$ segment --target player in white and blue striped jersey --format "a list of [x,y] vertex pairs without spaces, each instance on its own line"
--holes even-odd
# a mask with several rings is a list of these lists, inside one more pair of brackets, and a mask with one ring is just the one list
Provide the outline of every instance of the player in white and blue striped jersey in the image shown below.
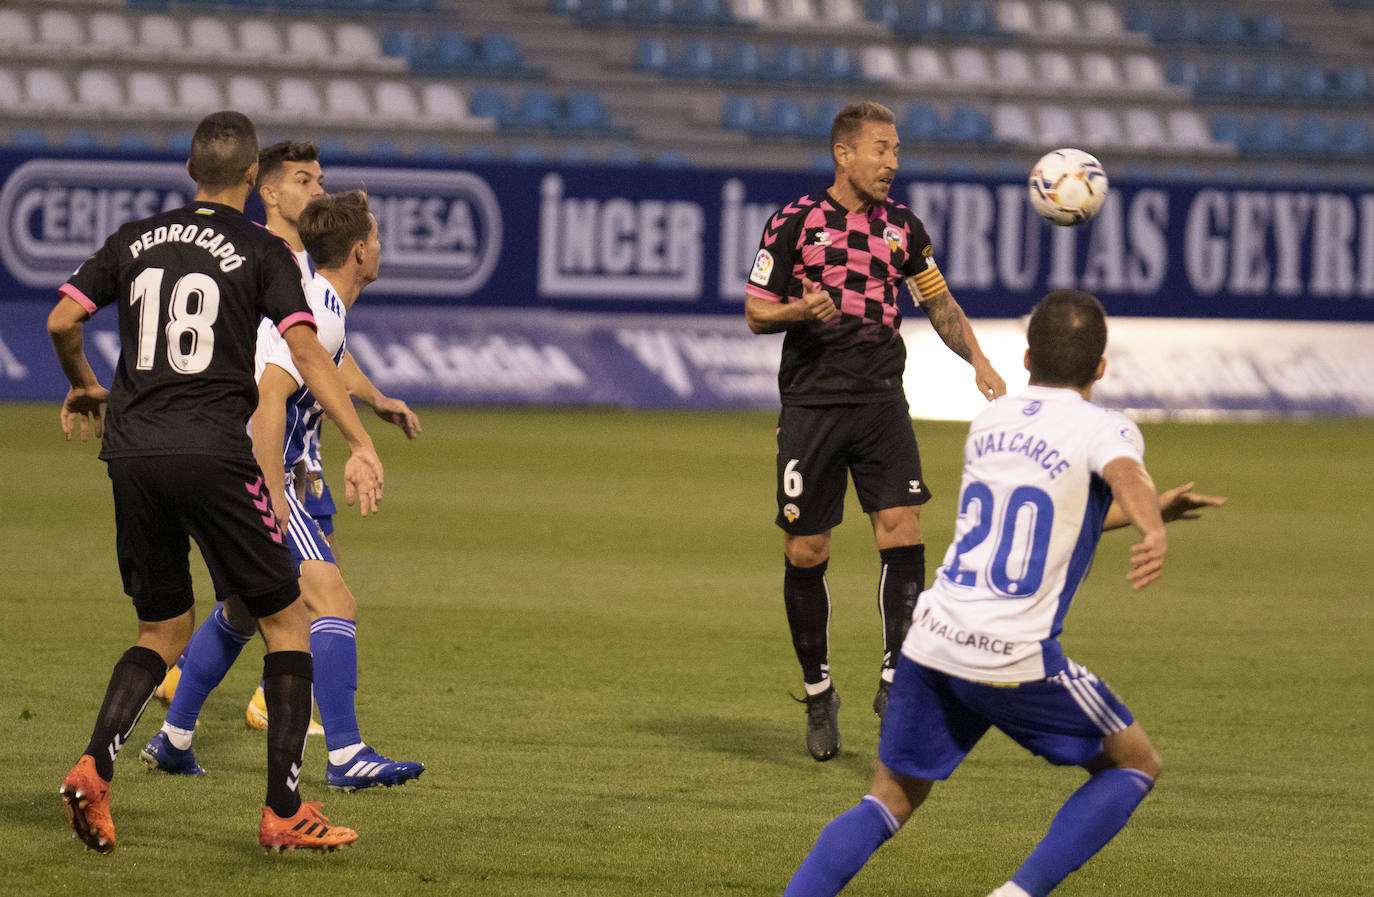
[[[253,448],[297,566],[301,593],[311,613],[310,644],[314,665],[314,697],[321,716],[328,754],[327,785],[343,790],[396,785],[419,776],[425,769],[422,763],[390,760],[367,745],[361,736],[353,698],[357,687],[356,601],[343,579],[323,531],[305,509],[294,475],[324,414],[275,334],[261,332],[258,348],[258,407],[252,418]],[[306,289],[307,300],[317,316],[318,340],[338,365],[346,354],[345,325],[347,311],[366,285],[378,279],[381,249],[375,219],[368,210],[366,194],[357,191],[336,196],[324,195],[312,201],[301,215],[300,234],[318,270]],[[229,618],[212,616],[196,633],[187,651],[187,671],[173,696],[167,722],[140,756],[155,769],[176,774],[201,774],[190,747],[190,736],[206,696],[223,677],[252,633]]]
[[1129,580],[1139,589],[1160,576],[1167,549],[1165,521],[1190,517],[1224,499],[1191,493],[1191,482],[1158,495],[1143,462],[1143,438],[1129,418],[1090,403],[1092,385],[1105,372],[1106,321],[1100,304],[1088,293],[1066,290],[1048,294],[1031,313],[1026,360],[1031,385],[1022,394],[1002,397],[973,419],[967,440],[955,535],[933,584],[920,598],[902,651],[880,740],[879,761],[871,789],[859,804],[828,824],[786,888],[785,897],[835,895],[927,797],[935,781],[948,778],[989,728],[996,727],[1027,749],[1057,765],[1081,765],[1090,777],[1064,804],[1045,837],[1011,878],[990,897],[1043,897],[1097,852],[1122,828],[1159,776],[1162,761],[1144,731],[1121,700],[1097,677],[1065,656],[1058,641],[1066,612],[1090,567],[1102,531],[1133,524],[1142,536],[1132,548]]

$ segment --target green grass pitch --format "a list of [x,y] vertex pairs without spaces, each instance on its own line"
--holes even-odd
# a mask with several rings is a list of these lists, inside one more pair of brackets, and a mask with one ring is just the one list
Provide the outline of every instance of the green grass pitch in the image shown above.
[[[263,794],[264,736],[243,726],[242,711],[262,667],[255,642],[206,706],[195,746],[210,775],[194,781],[147,774],[136,755],[163,717],[152,703],[118,762],[112,800],[119,850],[102,858],[69,839],[56,787],[85,744],[112,663],[134,638],[133,614],[118,586],[109,485],[94,445],[63,444],[53,406],[0,405],[0,457],[8,474],[0,521],[3,626],[0,781],[0,892],[11,895],[299,894],[629,897],[779,894],[822,826],[864,794],[876,751],[877,721],[869,709],[880,655],[873,537],[853,498],[832,546],[832,668],[842,697],[843,755],[819,765],[804,752],[798,675],[781,606],[781,536],[771,523],[774,415],[558,410],[422,410],[425,433],[415,444],[373,422],[388,474],[384,509],[376,518],[341,517],[344,572],[359,600],[362,732],[383,753],[428,763],[424,777],[402,788],[335,796],[325,790],[323,741],[310,739],[302,788],[336,820],[360,830],[359,843],[339,854],[264,856],[254,838]],[[1202,520],[1174,524],[1166,578],[1139,594],[1125,586],[1127,533],[1109,534],[1066,625],[1065,649],[1120,691],[1165,756],[1164,778],[1121,835],[1055,893],[1071,897],[1355,897],[1373,889],[1374,553],[1370,544],[1374,421],[1315,421],[1208,425],[1146,424],[1147,460],[1161,489],[1189,479],[1231,501]],[[1082,773],[1047,767],[994,732],[851,884],[847,894],[981,897],[1013,872]],[[916,422],[927,478],[937,493],[925,512],[931,576],[951,533],[964,424]],[[194,551],[201,618],[212,603]],[[336,433],[325,452],[336,473],[343,456]]]

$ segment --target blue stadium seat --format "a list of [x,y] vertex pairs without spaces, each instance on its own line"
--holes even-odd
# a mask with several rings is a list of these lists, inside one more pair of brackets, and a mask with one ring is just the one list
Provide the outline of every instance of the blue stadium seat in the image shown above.
[[470,101],[470,111],[473,116],[495,120],[499,128],[503,129],[511,125],[512,111],[510,103],[504,92],[499,89],[491,87],[484,87],[473,91]]
[[577,19],[584,24],[595,25],[602,25],[625,20],[629,12],[629,0],[583,0],[575,14]]
[[674,9],[674,0],[630,0],[625,16],[627,22],[638,25],[656,25],[668,22],[672,18]]
[[1269,60],[1262,60],[1256,64],[1250,86],[1253,93],[1260,98],[1270,101],[1282,100],[1289,93],[1289,79],[1284,66],[1279,63]]
[[1328,71],[1320,65],[1308,63],[1297,66],[1291,79],[1289,95],[1300,102],[1325,101],[1330,90],[1330,79]]
[[391,139],[376,139],[369,144],[367,155],[375,159],[396,159],[405,155],[397,142]]
[[167,148],[170,152],[189,154],[191,149],[192,139],[192,134],[188,132],[180,132],[170,136],[167,141]]
[[636,39],[636,68],[641,71],[662,75],[666,72],[670,64],[669,48],[667,42],[661,38],[641,37]]
[[318,140],[317,144],[321,156],[326,159],[332,159],[354,155],[347,141],[340,137],[326,137]]
[[420,56],[423,52],[421,40],[416,32],[407,28],[392,28],[385,31],[382,36],[381,44],[384,55],[409,60]]
[[1153,36],[1157,42],[1191,44],[1201,42],[1206,29],[1200,12],[1195,8],[1184,6],[1174,10],[1157,23]]
[[898,0],[865,0],[864,16],[866,20],[872,22],[885,25],[892,25],[900,18],[900,8]]
[[809,130],[811,136],[823,139],[827,139],[835,118],[848,105],[845,101],[837,99],[821,99],[816,105],[809,117],[810,123]]
[[767,78],[770,74],[770,69],[758,45],[751,42],[737,42],[731,44],[728,58],[720,67],[719,72],[722,76],[738,80],[759,80]]
[[443,161],[451,159],[453,154],[444,142],[433,140],[420,141],[416,149],[415,157],[422,160]]
[[1267,47],[1279,47],[1287,45],[1289,41],[1288,31],[1285,21],[1279,16],[1272,13],[1261,13],[1248,21],[1245,36],[1245,42],[1254,46]]
[[588,91],[577,91],[567,97],[567,114],[561,125],[564,129],[585,133],[605,132],[611,130],[611,122],[602,97],[599,93]]
[[541,88],[529,88],[522,93],[514,110],[512,118],[513,126],[525,130],[551,130],[560,126],[562,118],[559,102],[548,90]]
[[1238,46],[1245,41],[1248,29],[1246,19],[1236,10],[1222,10],[1214,15],[1207,26],[1197,36],[1198,42],[1210,45],[1226,47]]
[[803,136],[808,134],[810,124],[800,100],[790,97],[780,97],[773,100],[768,110],[756,120],[753,133],[760,136],[782,138]]
[[135,153],[147,153],[153,148],[147,133],[140,131],[122,131],[117,134],[115,145],[120,152]]
[[663,168],[686,168],[689,164],[686,156],[683,152],[676,150],[662,150],[655,154],[652,161],[657,166]]
[[1371,97],[1371,80],[1368,71],[1361,66],[1353,65],[1345,65],[1336,71],[1332,96],[1339,101],[1350,103],[1363,103]]
[[1200,69],[1197,63],[1187,59],[1171,58],[1165,61],[1164,70],[1166,80],[1171,84],[1183,87],[1196,92],[1202,82],[1202,77]]
[[706,79],[714,77],[718,67],[715,48],[708,42],[701,40],[688,40],[683,43],[677,56],[671,60],[665,73],[673,77],[688,79]]
[[723,99],[722,106],[722,128],[727,131],[748,133],[753,131],[757,125],[758,115],[757,105],[754,99],[747,97],[731,94],[727,94]]
[[985,114],[971,106],[959,105],[953,110],[948,131],[949,138],[955,142],[978,143],[991,143],[996,141],[991,122]]
[[735,17],[728,0],[677,0],[677,8],[674,19],[680,23],[694,25],[737,26],[743,23]]
[[549,0],[549,11],[555,14],[566,15],[574,15],[580,11],[582,4],[581,0]]
[[448,29],[443,29],[435,36],[434,45],[430,51],[419,56],[412,56],[412,64],[418,69],[424,70],[433,69],[453,73],[470,71],[477,65],[477,55],[472,43],[463,33]]
[[638,150],[630,146],[617,146],[612,149],[608,160],[609,164],[621,166],[638,166],[641,162]]
[[899,133],[902,138],[917,141],[933,141],[941,138],[944,127],[939,114],[933,107],[923,103],[911,103],[906,109],[905,113],[899,123]]
[[944,31],[948,34],[958,37],[982,38],[995,36],[999,31],[993,13],[987,5],[979,0],[969,0],[945,15]]
[[63,145],[68,149],[83,151],[94,151],[102,149],[101,143],[95,133],[81,129],[71,129],[65,135]]
[[1271,114],[1261,114],[1256,117],[1244,134],[1241,149],[1246,152],[1264,154],[1276,154],[1286,152],[1293,148],[1289,133],[1281,119]]
[[1212,139],[1216,142],[1238,147],[1243,143],[1245,127],[1238,115],[1231,113],[1218,113],[1210,116],[1209,127]]
[[818,61],[814,68],[815,74],[822,79],[841,84],[859,84],[866,80],[859,60],[856,54],[847,47],[835,45],[827,45],[820,48]]
[[1361,119],[1351,118],[1343,121],[1338,125],[1333,136],[1332,151],[1341,155],[1356,158],[1364,158],[1374,151],[1374,134],[1371,134],[1369,125]]
[[1123,24],[1127,31],[1152,35],[1159,26],[1159,17],[1155,7],[1140,5],[1133,5],[1128,7],[1123,16]]
[[1335,137],[1328,122],[1324,119],[1313,116],[1306,116],[1298,123],[1291,137],[1294,150],[1302,155],[1311,156],[1324,156],[1330,154],[1334,145]]
[[489,32],[484,34],[478,43],[477,57],[481,65],[491,72],[508,73],[519,72],[525,68],[523,55],[513,37],[503,32]]
[[904,0],[899,9],[898,19],[892,25],[894,33],[900,36],[931,40],[934,36],[944,32],[946,24],[946,17],[943,5],[937,0]]
[[543,151],[539,146],[531,144],[519,144],[512,149],[512,161],[522,164],[541,164],[547,161]]
[[1213,61],[1203,71],[1196,88],[1197,94],[1201,96],[1232,98],[1248,93],[1250,88],[1243,70],[1238,62],[1229,58],[1222,58]]
[[791,44],[778,44],[775,49],[771,68],[775,77],[782,80],[804,80],[808,77],[810,67],[803,49],[799,46]]

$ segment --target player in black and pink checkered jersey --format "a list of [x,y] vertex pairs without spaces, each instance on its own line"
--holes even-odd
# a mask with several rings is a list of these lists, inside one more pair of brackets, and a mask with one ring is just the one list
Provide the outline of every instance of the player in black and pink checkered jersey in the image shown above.
[[785,533],[784,602],[806,689],[808,750],[819,761],[839,754],[838,697],[828,673],[829,592],[825,579],[832,528],[841,523],[848,470],[862,507],[869,516],[882,563],[879,594],[885,648],[873,710],[882,718],[898,653],[926,575],[919,507],[932,495],[922,477],[918,448],[903,387],[906,350],[899,332],[898,285],[904,280],[946,346],[972,365],[978,390],[990,401],[1006,392],[1005,384],[981,350],[967,318],[950,293],[933,258],[930,240],[921,221],[907,208],[887,198],[898,167],[899,141],[892,112],[881,104],[866,102],[846,107],[835,119],[829,136],[836,170],[832,187],[786,205],[767,223],[747,286],[746,318],[753,333],[786,332],[778,377],[782,405],[777,434],[777,524]]

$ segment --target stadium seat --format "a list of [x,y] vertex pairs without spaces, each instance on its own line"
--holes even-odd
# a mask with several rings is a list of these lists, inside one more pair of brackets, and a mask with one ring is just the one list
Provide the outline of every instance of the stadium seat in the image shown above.
[[176,102],[169,78],[160,72],[148,71],[136,71],[128,74],[127,87],[127,107],[144,115],[164,115],[174,110]]
[[1222,47],[1237,47],[1245,41],[1247,27],[1245,20],[1238,11],[1228,9],[1224,9],[1216,12],[1197,37],[1199,43]]
[[422,117],[420,102],[410,84],[399,80],[384,80],[376,85],[374,91],[376,114],[380,120],[395,122],[418,122]]
[[1123,87],[1123,77],[1115,59],[1107,54],[1098,52],[1092,52],[1084,54],[1079,61],[1084,85],[1095,90],[1115,91]]
[[1082,110],[1080,115],[1082,123],[1082,141],[1085,149],[1091,153],[1098,148],[1113,148],[1125,143],[1121,125],[1116,115],[1112,110],[1101,107],[1089,107]]
[[366,155],[372,158],[386,160],[396,159],[405,155],[400,146],[394,139],[382,138],[371,141],[368,146]]
[[1032,33],[1036,30],[1036,22],[1030,3],[1025,0],[1003,0],[998,4],[996,20],[998,26],[1003,32],[1013,35],[1024,35]]
[[611,122],[602,97],[599,93],[588,91],[576,91],[567,97],[567,114],[563,124],[564,129],[589,134],[611,130]]
[[1221,58],[1213,61],[1202,70],[1196,89],[1200,96],[1227,98],[1240,97],[1250,92],[1250,86],[1240,65],[1235,59]]
[[736,19],[749,24],[758,24],[771,18],[765,0],[733,0],[733,11]]
[[184,51],[187,44],[186,38],[179,24],[169,16],[160,14],[144,15],[138,23],[138,53],[158,57],[173,56]]
[[228,80],[226,91],[226,98],[230,107],[248,115],[266,114],[272,112],[274,105],[272,96],[265,83],[257,77],[245,75],[235,75]]
[[1063,0],[1043,0],[1039,9],[1040,31],[1045,34],[1056,36],[1076,36],[1080,34],[1081,28],[1073,6]]
[[1141,92],[1159,93],[1167,87],[1162,69],[1157,60],[1143,53],[1134,53],[1127,56],[1124,63],[1125,80],[1134,89]]
[[1134,107],[1126,110],[1124,128],[1127,144],[1139,149],[1153,149],[1166,146],[1168,142],[1158,115],[1154,110],[1141,107]]
[[0,9],[0,48],[5,49],[12,47],[29,47],[36,42],[32,22],[28,15],[17,9],[5,7]]
[[758,44],[748,41],[732,43],[727,58],[717,70],[721,77],[740,80],[761,80],[769,77],[771,70]]
[[340,62],[354,61],[366,64],[382,57],[380,42],[375,32],[364,26],[352,23],[345,23],[337,26],[334,31],[333,40]]
[[18,79],[13,72],[8,69],[0,68],[0,110],[13,111],[21,110],[24,105],[23,92]]
[[328,81],[324,86],[323,98],[324,102],[323,109],[332,122],[344,123],[366,121],[372,118],[373,114],[372,100],[367,89],[355,79],[337,78]]
[[1210,135],[1213,142],[1238,149],[1244,138],[1244,124],[1238,115],[1231,113],[1218,113],[1211,116],[1209,126]]
[[34,151],[49,150],[50,144],[48,137],[42,130],[30,128],[23,128],[15,131],[10,143],[13,148]]
[[1192,44],[1201,42],[1206,28],[1200,12],[1195,8],[1187,6],[1180,6],[1172,11],[1156,25],[1153,34],[1155,41],[1164,43]]
[[307,21],[295,21],[288,24],[286,30],[286,45],[287,51],[293,59],[310,62],[335,58],[335,50],[325,29],[315,22]]
[[1292,74],[1289,90],[1290,97],[1302,103],[1321,102],[1327,100],[1330,89],[1330,78],[1327,70],[1319,65],[1308,63],[1299,65]]
[[1014,86],[1021,87],[1034,83],[1035,78],[1029,55],[1019,48],[1007,47],[995,51],[993,58],[993,66],[998,83],[1004,86]]
[[956,48],[950,55],[950,65],[952,77],[955,81],[968,86],[990,86],[993,82],[992,70],[986,54],[977,48],[969,46]]
[[1080,83],[1078,73],[1072,61],[1066,53],[1055,50],[1041,51],[1037,56],[1036,67],[1039,74],[1039,83],[1055,91],[1076,88]]
[[214,111],[224,108],[225,104],[222,92],[218,83],[210,76],[197,72],[188,72],[177,76],[176,87],[178,107],[192,117],[199,117]]
[[507,128],[510,123],[512,112],[509,100],[501,89],[490,87],[481,87],[472,93],[470,104],[470,112],[475,117],[489,119],[496,123],[501,129]]
[[900,136],[904,139],[919,141],[937,141],[943,137],[944,125],[938,112],[926,103],[913,103],[908,105],[898,124]]
[[285,48],[280,30],[269,20],[258,18],[248,18],[240,22],[238,30],[238,45],[240,55],[249,58],[269,58],[274,59],[283,56]]
[[722,118],[721,123],[724,130],[732,132],[742,132],[747,133],[753,131],[757,124],[758,116],[757,103],[751,98],[727,93],[722,100]]
[[626,22],[636,26],[643,25],[653,26],[668,23],[672,18],[674,7],[673,0],[630,0],[624,18]]
[[324,107],[322,99],[314,81],[299,76],[289,76],[279,79],[276,88],[276,111],[281,114],[307,120],[319,118],[323,115]]
[[1126,30],[1119,10],[1113,4],[1100,2],[1090,2],[1083,7],[1083,32],[1093,38],[1113,41],[1118,39]]
[[686,168],[689,164],[688,159],[682,151],[667,149],[655,153],[652,159],[654,165],[661,168]]
[[808,130],[807,116],[800,100],[792,97],[780,97],[773,99],[766,112],[762,113],[755,123],[753,133],[762,137],[785,138],[804,136]]
[[812,0],[771,0],[774,8],[774,21],[781,23],[788,28],[811,27],[822,21]]
[[960,105],[955,107],[951,115],[947,136],[953,141],[967,143],[994,143],[998,138],[992,124],[984,114],[971,106]]
[[558,101],[546,88],[531,88],[524,91],[520,96],[515,107],[512,124],[520,129],[536,131],[552,130],[560,125],[562,116]]
[[1038,126],[1036,132],[1038,142],[1042,145],[1048,147],[1070,146],[1084,139],[1086,135],[1085,130],[1080,128],[1075,116],[1068,108],[1056,105],[1046,105],[1038,108],[1037,113]]
[[899,0],[865,0],[864,9],[864,17],[866,21],[886,26],[890,26],[900,18],[901,13]]
[[911,81],[918,85],[928,85],[943,84],[951,78],[945,60],[940,51],[931,47],[918,45],[911,48],[908,53],[907,62]]
[[1290,138],[1293,151],[1303,156],[1324,156],[1330,154],[1335,144],[1335,138],[1330,125],[1326,120],[1315,116],[1305,116],[1297,124]]
[[72,105],[73,101],[71,88],[64,75],[54,69],[36,68],[28,71],[24,76],[25,104],[28,108],[36,110],[59,110]]
[[839,26],[845,28],[860,26],[864,20],[863,15],[857,0],[821,0],[818,11],[819,21],[823,22],[828,26]]
[[115,149],[123,153],[149,153],[153,148],[148,135],[141,131],[121,131],[115,136]]
[[482,65],[491,72],[512,73],[521,71],[525,66],[523,55],[513,37],[503,32],[488,32],[478,42],[478,57]]
[[838,45],[827,45],[820,48],[818,62],[814,70],[819,78],[838,84],[858,84],[864,82],[864,76],[858,59],[849,48]]
[[655,37],[638,37],[635,44],[635,66],[637,70],[659,75],[664,74],[669,65],[670,58],[668,44],[664,39]]
[[708,41],[694,39],[683,42],[675,56],[671,58],[668,66],[664,73],[672,77],[686,79],[707,79],[713,77],[717,69],[716,52],[713,46]]
[[1242,151],[1258,154],[1279,154],[1287,152],[1294,148],[1288,131],[1284,123],[1278,116],[1270,114],[1260,114],[1253,119],[1245,132],[1241,147]]
[[1289,78],[1284,66],[1271,60],[1260,60],[1256,64],[1249,83],[1249,89],[1256,96],[1269,102],[1283,101],[1289,90]]
[[1192,109],[1185,108],[1169,111],[1168,118],[1169,146],[1176,149],[1212,150],[1216,147],[1200,114]]
[[892,26],[894,33],[899,36],[933,42],[945,29],[945,13],[943,5],[937,0],[907,0],[900,5],[900,14]]
[[103,11],[92,14],[87,21],[89,46],[104,52],[117,53],[126,53],[138,43],[134,27],[127,17],[118,13]]
[[1246,36],[1246,42],[1252,45],[1262,47],[1282,47],[1289,43],[1288,29],[1283,19],[1278,14],[1265,12],[1258,14],[1247,23]]
[[988,38],[999,34],[997,19],[987,4],[979,0],[966,0],[945,12],[943,29],[945,33],[957,39],[977,38]]
[[93,111],[108,112],[119,110],[125,105],[124,92],[117,78],[110,72],[100,69],[85,69],[78,74],[76,84],[76,95],[79,104]]
[[834,120],[847,104],[844,100],[831,98],[818,101],[808,118],[809,122],[807,132],[810,136],[824,140],[830,133]]
[[1128,6],[1123,15],[1123,24],[1128,32],[1148,35],[1152,35],[1158,26],[1159,20],[1159,13],[1155,7],[1136,3]]
[[630,4],[629,0],[583,0],[574,14],[578,21],[583,24],[593,26],[601,26],[618,21],[624,21],[628,16]]
[[1333,137],[1332,152],[1347,157],[1357,159],[1364,158],[1374,151],[1374,137],[1368,124],[1361,119],[1351,118],[1341,121],[1336,127]]
[[810,71],[810,65],[802,48],[793,44],[779,44],[775,47],[771,65],[772,75],[778,79],[799,81],[807,79]]
[[191,20],[187,26],[187,38],[190,49],[198,56],[203,56],[210,59],[226,59],[234,57],[237,51],[237,44],[230,26],[225,20],[210,16],[199,16]]
[[871,81],[886,83],[898,83],[905,79],[898,56],[892,48],[882,45],[871,45],[864,48],[861,55],[863,76]]
[[420,88],[421,102],[425,119],[439,124],[464,125],[469,124],[468,107],[467,100],[456,85],[445,82],[428,82]]
[[95,133],[84,129],[70,129],[65,135],[63,144],[66,149],[82,151],[99,151],[103,148],[99,139]]
[[448,73],[470,72],[479,68],[478,53],[473,43],[463,33],[450,29],[443,29],[435,36],[432,49],[428,52],[410,58],[417,69]]
[[68,52],[84,47],[86,43],[86,34],[81,22],[74,13],[63,10],[50,10],[39,13],[37,20],[38,42],[47,49],[58,52]]
[[393,28],[387,30],[383,33],[381,46],[384,55],[401,59],[410,60],[420,56],[423,52],[420,38],[416,32],[407,28]]
[[1336,70],[1332,95],[1334,99],[1348,103],[1363,103],[1368,101],[1374,93],[1371,84],[1371,79],[1367,69],[1357,65],[1345,65]]
[[1199,65],[1190,59],[1170,58],[1164,63],[1164,76],[1168,84],[1184,88],[1193,92],[1197,91],[1202,82],[1202,75]]

